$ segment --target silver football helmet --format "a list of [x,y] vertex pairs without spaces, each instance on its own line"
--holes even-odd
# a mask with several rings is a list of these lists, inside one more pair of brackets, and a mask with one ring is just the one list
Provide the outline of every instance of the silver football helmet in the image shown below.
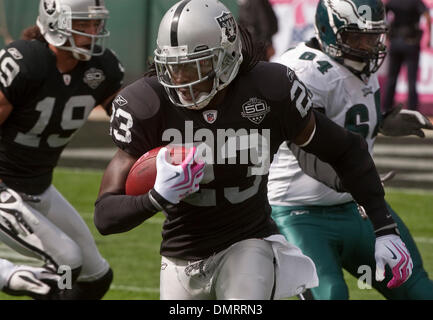
[[[209,103],[216,93],[226,87],[236,76],[243,59],[241,51],[242,47],[239,29],[231,12],[218,0],[185,0],[179,2],[167,11],[160,24],[157,39],[157,48],[154,53],[158,79],[168,93],[170,99],[175,105],[192,109],[202,109]],[[201,90],[206,84],[210,84],[205,93]]]
[[[105,41],[109,36],[109,31],[105,28],[108,17],[108,13],[103,0],[40,0],[39,9],[39,13],[36,23],[47,42],[64,50],[71,51],[76,59],[81,60],[89,60],[93,56],[102,55],[105,49]],[[72,24],[72,20],[99,20],[98,29],[96,34],[86,33],[82,31],[73,29]],[[75,42],[73,36],[74,34],[84,36],[91,38],[91,44],[87,47],[78,47]]]

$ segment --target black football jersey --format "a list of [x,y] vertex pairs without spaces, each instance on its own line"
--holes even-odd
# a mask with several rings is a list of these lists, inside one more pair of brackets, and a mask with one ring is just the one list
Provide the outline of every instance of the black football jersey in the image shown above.
[[0,89],[13,107],[12,112],[0,128],[0,178],[10,187],[22,192],[33,194],[42,193],[51,183],[53,170],[63,149],[71,139],[73,135],[85,122],[92,109],[120,89],[123,77],[123,69],[115,55],[108,49],[102,56],[94,57],[89,61],[80,61],[70,73],[60,73],[56,66],[56,57],[45,43],[36,40],[28,41],[20,40],[12,43],[0,52]]
[[309,120],[311,103],[308,91],[291,70],[279,64],[261,62],[247,74],[240,75],[231,83],[223,102],[215,108],[207,107],[201,110],[191,110],[173,105],[169,100],[164,88],[160,85],[155,77],[145,77],[124,88],[114,101],[110,132],[115,143],[119,148],[136,157],[156,147],[170,143],[207,146],[201,154],[206,162],[205,173],[198,192],[190,195],[172,209],[167,211],[162,233],[161,255],[186,259],[201,259],[226,248],[234,243],[247,238],[262,238],[279,232],[270,216],[271,210],[267,198],[267,172],[273,155],[283,141],[293,139],[303,130]]

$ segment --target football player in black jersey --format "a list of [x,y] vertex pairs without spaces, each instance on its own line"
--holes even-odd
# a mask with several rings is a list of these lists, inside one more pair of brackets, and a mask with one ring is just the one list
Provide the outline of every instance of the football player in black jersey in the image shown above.
[[[155,75],[149,74],[123,89],[114,101],[111,122],[111,135],[119,149],[104,173],[95,207],[95,224],[102,234],[126,232],[162,210],[166,218],[162,229],[160,291],[160,299],[276,299],[295,295],[317,285],[315,264],[298,249],[285,241],[270,216],[271,210],[267,198],[267,180],[269,165],[280,144],[288,139],[332,165],[359,204],[365,208],[378,232],[377,237],[396,233],[395,224],[388,213],[380,180],[365,142],[361,137],[347,131],[313,110],[309,91],[297,78],[293,71],[280,64],[256,61],[249,36],[238,27],[230,11],[217,0],[182,0],[169,9],[160,23],[155,54]],[[148,193],[139,196],[125,195],[125,182],[131,167],[140,156],[151,149],[169,143],[186,145],[190,151],[180,166],[168,164],[167,148],[160,149],[156,161],[157,174],[154,186]],[[411,259],[407,254],[402,264],[405,272],[411,272]],[[380,248],[379,258],[390,261]]]
[[100,299],[108,289],[112,279],[112,272],[106,260],[100,255],[89,229],[78,213],[56,189],[52,184],[52,174],[62,151],[74,134],[84,123],[94,107],[100,104],[106,108],[121,87],[123,76],[123,69],[112,51],[104,49],[104,40],[110,35],[105,26],[108,14],[104,1],[86,0],[40,0],[37,26],[24,31],[25,38],[34,40],[20,40],[13,42],[0,52],[0,123],[1,127],[0,154],[0,239],[19,252],[43,259],[56,273],[61,268],[70,268],[72,288],[60,293],[58,299]]

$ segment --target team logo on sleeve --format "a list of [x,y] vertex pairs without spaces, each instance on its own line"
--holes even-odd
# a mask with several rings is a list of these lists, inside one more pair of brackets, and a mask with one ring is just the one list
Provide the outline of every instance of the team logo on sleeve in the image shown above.
[[21,54],[19,50],[13,47],[12,47],[8,49],[9,55],[10,53],[15,60],[19,60],[23,59],[23,55]]
[[85,72],[83,80],[90,88],[95,89],[105,80],[105,76],[102,70],[94,68],[91,68]]
[[218,112],[217,110],[208,110],[203,112],[203,116],[206,122],[210,123],[208,124],[212,124],[216,121]]
[[236,22],[231,13],[227,12],[223,12],[220,16],[215,18],[221,28],[223,33],[226,37],[229,42],[233,43],[236,39],[237,31]]
[[290,82],[292,82],[296,79],[296,75],[294,71],[292,69],[288,68],[287,69],[287,76]]
[[127,103],[128,105],[128,102],[123,96],[119,95],[115,98],[114,102],[121,107],[126,105]]
[[241,116],[248,119],[249,120],[257,125],[261,123],[266,116],[270,111],[270,107],[267,104],[267,102],[261,99],[255,98],[250,98],[247,102],[242,105],[242,108],[243,112],[241,112]]
[[363,93],[364,97],[368,96],[369,94],[373,94],[373,89],[371,86],[369,87],[362,88]]

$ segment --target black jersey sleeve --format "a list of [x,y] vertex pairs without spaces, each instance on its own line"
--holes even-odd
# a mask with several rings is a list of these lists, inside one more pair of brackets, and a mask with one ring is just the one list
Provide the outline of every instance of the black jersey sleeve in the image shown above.
[[333,168],[329,164],[322,161],[312,154],[304,151],[304,150],[295,144],[289,142],[288,146],[291,151],[296,158],[300,167],[304,173],[313,178],[319,181],[329,187],[339,192],[345,192],[345,191],[337,174]]
[[160,107],[161,102],[159,96],[148,83],[148,78],[142,78],[120,91],[119,95],[114,100],[112,106],[112,112],[110,126],[110,134],[117,147],[130,154],[137,157],[152,149],[162,145],[161,139],[162,135],[160,126],[161,122]]
[[311,93],[308,89],[297,77],[294,71],[287,67],[284,69],[284,77],[281,77],[283,84],[287,89],[287,95],[284,99],[285,103],[284,102],[285,107],[283,109],[283,115],[280,119],[282,122],[282,126],[287,140],[292,140],[299,135],[306,126],[311,116],[312,104]]
[[16,108],[24,104],[24,102],[35,88],[42,85],[43,78],[46,72],[47,59],[51,58],[47,56],[47,51],[43,48],[44,44],[36,40],[32,41],[19,40],[11,43],[5,48],[0,51],[0,89],[11,104]]
[[280,127],[281,133],[285,140],[292,140],[301,133],[308,123],[311,115],[311,109],[312,105],[311,94],[307,88],[297,77],[294,71],[284,65],[277,63],[259,62],[249,75],[249,79],[254,82],[255,93],[266,98],[274,115],[275,121],[274,127]]

